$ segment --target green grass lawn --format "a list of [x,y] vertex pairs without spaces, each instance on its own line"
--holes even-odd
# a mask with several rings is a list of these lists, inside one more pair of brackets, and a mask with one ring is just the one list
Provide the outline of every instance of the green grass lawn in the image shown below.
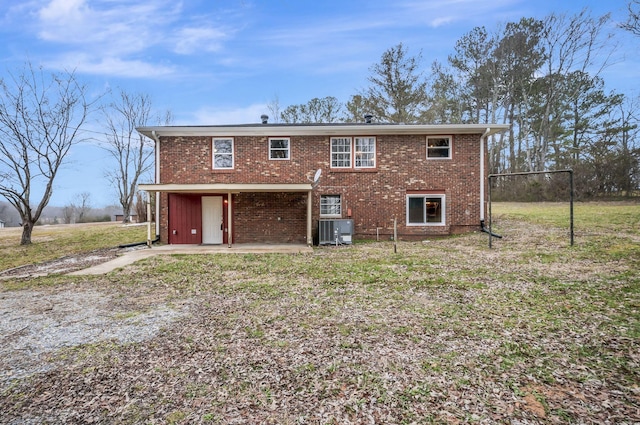
[[68,225],[35,226],[32,235],[32,245],[20,246],[21,228],[8,228],[0,229],[0,271],[28,264],[35,264],[69,255],[106,248],[111,248],[123,244],[146,241],[147,237],[147,225],[125,225],[114,223],[99,223]]
[[186,314],[146,339],[134,342],[98,340],[64,349],[38,360],[50,363],[50,370],[7,382],[0,393],[0,413],[7,419],[118,423],[152,423],[405,424],[516,423],[546,424],[603,423],[630,424],[640,422],[640,206],[629,204],[576,204],[576,245],[568,246],[568,204],[494,204],[494,226],[503,237],[488,248],[486,234],[480,232],[419,242],[398,242],[395,254],[392,242],[366,242],[349,246],[316,248],[312,254],[173,255],[149,258],[104,276],[47,276],[23,282],[4,282],[5,294],[16,288],[27,294],[100,292],[112,305],[103,315],[109,316],[113,327],[144,317],[139,326],[148,325],[155,311],[169,308]]
[[[614,234],[622,232],[636,235],[640,235],[640,204],[636,203],[610,202],[584,203],[575,202],[574,207],[574,225],[577,230],[583,233],[598,232],[606,232]],[[493,212],[497,218],[504,217],[521,220],[538,224],[569,228],[570,218],[570,203],[495,203],[492,208]]]

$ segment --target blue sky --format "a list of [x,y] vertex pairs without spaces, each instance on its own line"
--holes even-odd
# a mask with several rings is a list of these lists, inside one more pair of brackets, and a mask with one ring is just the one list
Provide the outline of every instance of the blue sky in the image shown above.
[[[370,67],[378,61],[385,50],[402,42],[413,56],[421,52],[425,71],[434,60],[445,62],[460,37],[478,25],[493,31],[501,24],[525,17],[542,18],[552,13],[574,14],[587,6],[595,17],[610,12],[614,21],[626,20],[626,0],[601,1],[515,0],[396,0],[392,1],[330,0],[32,0],[0,0],[0,76],[20,68],[26,59],[51,71],[73,69],[95,96],[111,87],[149,94],[157,110],[172,110],[175,125],[257,123],[261,114],[268,112],[266,104],[277,97],[282,108],[318,97],[333,96],[344,102],[353,94],[365,87]],[[108,185],[103,173],[109,166],[107,154],[94,146],[85,145],[74,148],[56,182],[51,205],[63,206],[81,192],[90,192],[95,207],[116,203],[115,191]],[[613,28],[619,45],[614,55],[614,64],[603,73],[608,88],[635,96],[640,74],[637,51],[640,40]]]

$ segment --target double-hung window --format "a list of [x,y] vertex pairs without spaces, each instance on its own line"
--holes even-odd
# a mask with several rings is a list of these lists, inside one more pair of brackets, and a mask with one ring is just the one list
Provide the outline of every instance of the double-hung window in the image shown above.
[[351,138],[345,137],[336,137],[331,139],[331,168],[351,168]]
[[212,142],[213,152],[213,169],[233,169],[234,165],[234,140],[231,138],[214,138]]
[[269,138],[269,160],[290,160],[290,138]]
[[376,150],[375,143],[375,137],[355,137],[355,168],[375,168],[375,154]]
[[352,139],[351,137],[333,137],[331,140],[331,168],[354,169],[375,168],[376,164],[376,137],[356,137]]
[[446,210],[445,207],[445,194],[411,194],[407,195],[406,216],[408,226],[422,226],[445,225]]
[[320,215],[326,217],[341,217],[342,212],[341,207],[341,195],[321,195],[320,200]]
[[427,136],[427,159],[451,159],[452,155],[452,136]]

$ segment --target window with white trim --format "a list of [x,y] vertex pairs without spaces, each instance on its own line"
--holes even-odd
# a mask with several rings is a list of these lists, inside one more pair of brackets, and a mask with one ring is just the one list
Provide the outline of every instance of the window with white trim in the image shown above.
[[352,168],[356,169],[371,168],[376,168],[376,137],[333,137],[331,140],[331,168],[338,168],[347,169]]
[[331,168],[351,168],[351,138],[345,137],[336,137],[331,139]]
[[452,136],[427,136],[427,159],[450,159],[452,150]]
[[269,138],[269,160],[290,160],[290,138]]
[[375,163],[376,141],[375,137],[355,137],[355,168],[375,168]]
[[422,226],[445,225],[446,209],[445,198],[445,194],[412,194],[407,195],[406,216],[408,226]]
[[320,200],[320,216],[329,217],[341,217],[342,214],[341,209],[341,195],[321,195]]
[[234,165],[234,142],[233,138],[214,138],[212,142],[213,152],[213,169],[233,169]]

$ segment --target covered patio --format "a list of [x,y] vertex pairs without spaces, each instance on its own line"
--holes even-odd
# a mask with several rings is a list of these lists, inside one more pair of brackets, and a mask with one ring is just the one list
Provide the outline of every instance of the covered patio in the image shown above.
[[[303,238],[309,247],[313,244],[312,227],[312,199],[313,187],[310,183],[290,184],[240,184],[212,183],[210,184],[143,184],[138,187],[150,193],[156,193],[156,217],[167,217],[166,222],[158,220],[156,224],[155,234],[161,236],[162,243],[176,244],[213,243],[209,241],[212,237],[216,245],[226,244],[228,248],[232,248],[236,241],[234,237],[234,224],[240,216],[236,215],[237,211],[236,198],[241,195],[273,193],[274,194],[300,194],[306,197],[306,235],[301,233],[299,238]],[[172,238],[173,234],[177,236],[176,223],[182,219],[177,216],[177,212],[170,209],[168,205],[169,196],[186,196],[188,195],[199,196],[203,199],[211,197],[220,197],[220,206],[213,210],[213,219],[208,211],[204,210],[204,201],[200,221],[191,226],[190,233],[194,235],[199,231],[202,235],[189,239],[182,239],[177,243],[178,238]],[[186,207],[193,216],[195,207]],[[159,214],[162,207],[169,214]],[[149,240],[151,240],[151,231],[149,227]],[[186,229],[181,229],[182,234],[186,233]],[[298,230],[305,231],[304,226]],[[303,207],[305,201],[302,197]],[[223,224],[218,227],[219,222]],[[208,222],[212,220],[213,224]]]

